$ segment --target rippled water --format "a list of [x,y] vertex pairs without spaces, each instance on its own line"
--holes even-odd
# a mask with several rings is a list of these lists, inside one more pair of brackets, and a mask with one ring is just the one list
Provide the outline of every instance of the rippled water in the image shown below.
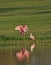
[[38,50],[38,49],[33,53],[31,53],[31,56],[29,60],[21,61],[23,62],[18,61],[15,54],[17,52],[14,50],[15,51],[11,50],[7,50],[9,49],[3,50],[0,49],[0,65],[51,65],[51,49],[49,47],[48,49],[44,48],[46,49],[41,50],[43,49]]

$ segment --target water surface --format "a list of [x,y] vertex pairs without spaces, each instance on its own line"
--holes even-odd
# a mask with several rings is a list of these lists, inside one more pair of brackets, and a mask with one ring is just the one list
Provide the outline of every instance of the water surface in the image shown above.
[[51,49],[49,48],[45,49],[47,48],[43,49],[36,49],[32,54],[31,52],[31,56],[29,60],[21,61],[21,62],[17,60],[15,53],[16,55],[16,51],[14,50],[4,49],[0,49],[0,65],[51,65]]

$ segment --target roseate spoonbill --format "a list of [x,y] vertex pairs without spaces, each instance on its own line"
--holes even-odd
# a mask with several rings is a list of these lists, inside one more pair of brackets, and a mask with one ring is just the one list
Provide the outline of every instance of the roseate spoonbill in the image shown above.
[[26,25],[23,26],[21,25],[18,26],[14,29],[20,31],[21,34],[25,34],[28,30],[28,26]]
[[[29,59],[30,57],[30,52],[24,48],[22,48],[20,52],[16,52],[16,56],[18,60],[22,61],[26,59]],[[31,52],[33,52],[34,47],[35,49],[35,44],[32,44],[31,47]]]
[[35,38],[32,34],[31,32],[30,34],[30,38],[31,40],[35,40]]
[[35,49],[35,44],[32,44],[31,47],[31,52],[33,52],[34,47]]
[[21,51],[16,53],[16,55],[17,59],[21,61],[27,59],[29,59],[30,55],[30,52],[24,48],[22,48]]

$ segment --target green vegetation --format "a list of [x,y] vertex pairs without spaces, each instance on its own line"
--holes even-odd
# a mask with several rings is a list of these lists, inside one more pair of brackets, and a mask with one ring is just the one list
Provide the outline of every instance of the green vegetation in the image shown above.
[[[16,49],[20,48],[19,49],[22,47],[27,47],[29,50],[29,46],[30,47],[32,43],[35,43],[37,47],[42,47],[40,48],[44,47],[42,48],[46,47],[44,48],[49,47],[47,48],[51,47],[51,0],[0,0],[0,48],[10,48],[11,45],[13,49],[14,48],[18,48]],[[18,32],[20,31],[15,31],[14,28],[18,25],[20,24],[24,25],[27,24],[29,28],[29,30],[25,36],[23,36]],[[29,37],[29,33],[32,32],[36,39],[35,41],[30,40]]]

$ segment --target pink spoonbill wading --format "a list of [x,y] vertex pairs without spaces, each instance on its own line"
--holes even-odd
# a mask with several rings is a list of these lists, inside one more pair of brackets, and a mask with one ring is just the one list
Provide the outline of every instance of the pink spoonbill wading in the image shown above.
[[[22,61],[23,60],[31,58],[30,57],[30,52],[24,48],[22,48],[20,52],[16,52],[16,56],[18,60]],[[30,50],[31,48],[31,52],[33,52],[34,47],[35,49],[35,44],[32,44]]]
[[27,25],[21,26],[23,25],[17,25],[19,26],[15,27],[15,30],[17,30],[22,34],[24,35],[28,30],[28,26]]
[[29,59],[30,55],[29,51],[28,51],[24,48],[22,48],[20,52],[16,52],[16,56],[18,60],[23,61],[21,60]]

